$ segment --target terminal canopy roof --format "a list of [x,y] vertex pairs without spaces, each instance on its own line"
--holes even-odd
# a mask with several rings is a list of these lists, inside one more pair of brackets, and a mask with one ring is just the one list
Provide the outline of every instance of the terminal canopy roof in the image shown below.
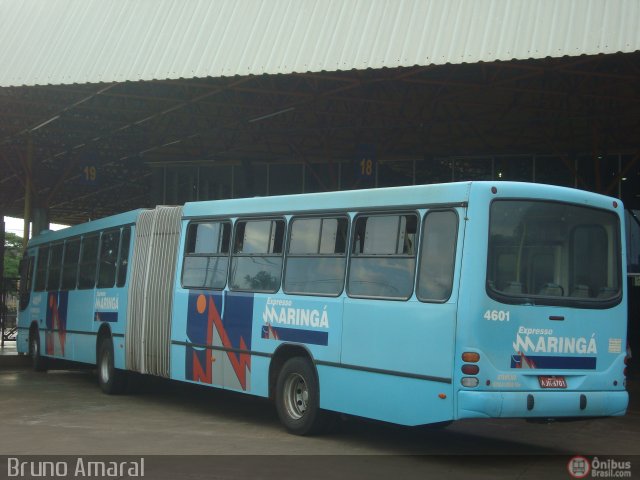
[[257,0],[146,0],[129,1],[79,0],[0,0],[0,86],[51,85],[276,74],[373,69],[484,62],[636,51],[640,42],[640,5],[639,1],[599,0],[558,1],[554,0]]
[[[27,176],[31,176],[35,205],[50,208],[52,220],[75,222],[149,204],[148,188],[152,165],[219,163],[343,160],[351,157],[358,144],[375,144],[379,158],[434,155],[530,152],[562,153],[602,150],[604,143],[626,151],[635,148],[629,138],[638,138],[638,79],[640,40],[640,1],[636,0],[264,0],[46,0],[0,0],[0,209],[6,214],[20,215]],[[82,182],[83,168],[99,166],[100,183]]]

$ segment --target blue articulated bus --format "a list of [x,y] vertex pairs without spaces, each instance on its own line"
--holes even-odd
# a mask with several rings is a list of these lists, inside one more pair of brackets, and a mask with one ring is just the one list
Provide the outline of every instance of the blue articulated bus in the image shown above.
[[108,394],[122,391],[130,371],[273,398],[282,424],[294,434],[308,434],[322,429],[336,412],[412,426],[468,418],[520,417],[525,418],[624,416],[629,399],[625,389],[626,301],[623,205],[614,198],[562,187],[512,182],[468,182],[382,189],[188,203],[183,206],[134,211],[35,237],[29,244],[23,264],[18,350],[31,353],[34,369],[43,370],[51,357],[97,365],[100,388]]

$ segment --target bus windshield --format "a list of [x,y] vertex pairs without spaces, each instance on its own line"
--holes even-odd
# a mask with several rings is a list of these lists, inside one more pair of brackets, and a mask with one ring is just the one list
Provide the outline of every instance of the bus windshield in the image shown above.
[[514,200],[497,200],[492,203],[490,214],[487,289],[490,296],[505,303],[528,303],[553,305],[586,306],[606,308],[620,301],[621,291],[621,251],[619,233],[619,219],[614,213],[599,209],[548,201]]

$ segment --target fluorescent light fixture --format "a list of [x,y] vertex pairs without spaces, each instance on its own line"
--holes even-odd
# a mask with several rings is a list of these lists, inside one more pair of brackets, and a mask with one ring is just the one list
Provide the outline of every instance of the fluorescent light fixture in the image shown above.
[[295,107],[291,107],[278,111],[265,115],[248,120],[248,123],[253,123],[264,120],[270,118],[295,110]]
[[57,115],[45,121],[34,127],[30,130],[30,132],[34,132],[39,129],[59,119],[61,115]]

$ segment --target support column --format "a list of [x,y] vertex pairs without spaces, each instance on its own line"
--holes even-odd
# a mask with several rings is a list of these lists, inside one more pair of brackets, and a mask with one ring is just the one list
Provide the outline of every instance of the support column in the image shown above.
[[24,168],[25,172],[25,192],[24,213],[23,246],[23,250],[26,250],[27,245],[30,235],[30,225],[31,215],[33,186],[32,181],[32,173],[33,145],[31,137],[29,135],[27,142],[27,151]]
[[253,164],[251,160],[244,159],[241,164],[244,176],[244,192],[239,195],[245,197],[252,197],[256,195],[255,189],[254,180]]
[[33,236],[37,235],[44,230],[49,230],[49,215],[48,208],[44,207],[34,207],[32,210],[32,215],[33,221],[32,230]]
[[[5,246],[6,229],[3,212],[0,212],[0,282],[2,282],[4,278],[4,268]],[[0,283],[0,291],[3,290],[2,285],[4,284]]]
[[0,346],[4,348],[5,330],[5,314],[6,310],[5,301],[4,262],[5,250],[5,225],[3,212],[0,212]]

